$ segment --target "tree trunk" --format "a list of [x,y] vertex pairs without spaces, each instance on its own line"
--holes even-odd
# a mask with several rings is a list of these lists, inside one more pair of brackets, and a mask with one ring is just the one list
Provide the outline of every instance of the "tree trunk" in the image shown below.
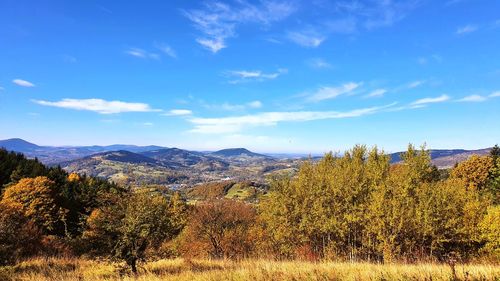
[[130,258],[127,262],[131,268],[132,273],[135,275],[137,274],[137,269],[136,265],[137,259],[135,258]]

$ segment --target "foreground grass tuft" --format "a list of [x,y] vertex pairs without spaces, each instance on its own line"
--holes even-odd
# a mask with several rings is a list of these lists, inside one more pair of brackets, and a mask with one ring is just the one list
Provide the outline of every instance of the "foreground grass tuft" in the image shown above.
[[[260,260],[251,260],[239,262],[227,261],[192,260],[176,259],[151,262],[140,265],[138,276],[133,276],[125,269],[123,264],[81,259],[62,258],[58,259],[52,258],[40,258],[25,261],[10,267],[0,267],[0,280],[35,280],[46,281],[59,280],[63,281],[86,280],[94,281],[109,280],[176,280],[181,281],[212,280],[255,280],[259,281],[270,280],[350,280],[354,281],[377,280],[411,280],[448,281],[453,280],[452,272],[450,266],[439,264],[422,264],[410,265],[400,264],[384,265],[365,263],[345,263],[327,262],[315,263],[295,261],[283,262]],[[457,265],[456,270],[457,280],[500,280],[500,265]]]

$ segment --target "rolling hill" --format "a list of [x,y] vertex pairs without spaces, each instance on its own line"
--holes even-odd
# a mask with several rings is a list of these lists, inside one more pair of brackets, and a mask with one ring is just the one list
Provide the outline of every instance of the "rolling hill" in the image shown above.
[[[107,178],[119,183],[138,185],[143,184],[184,184],[191,185],[197,183],[224,180],[246,180],[263,182],[267,175],[284,172],[294,173],[302,161],[310,157],[297,158],[295,154],[280,154],[274,157],[253,152],[243,148],[232,148],[211,152],[202,152],[156,146],[121,145],[68,147],[40,146],[21,139],[0,140],[0,146],[13,151],[20,152],[31,158],[36,157],[46,164],[51,165],[61,165],[66,171],[82,173]],[[432,161],[438,168],[449,168],[457,163],[465,160],[473,154],[484,155],[489,153],[490,148],[474,150],[453,149],[449,150],[430,150]],[[390,154],[392,164],[401,161],[401,152]],[[322,157],[313,157],[314,162]]]
[[113,161],[125,163],[136,164],[145,164],[158,165],[157,161],[151,158],[139,154],[124,150],[119,150],[117,151],[111,151],[94,154],[93,155],[82,158],[82,160],[91,159],[97,159]]
[[[452,167],[457,163],[464,161],[472,155],[487,155],[492,148],[486,148],[484,149],[472,150],[454,149],[450,150],[442,149],[434,149],[429,151],[430,153],[432,163],[438,167],[443,169]],[[401,151],[396,153],[390,154],[391,159],[391,163],[397,163],[401,161]]]
[[159,146],[142,146],[118,144],[106,146],[99,146],[95,145],[91,146],[40,146],[18,138],[14,138],[12,139],[0,140],[0,147],[3,147],[8,150],[22,153],[30,158],[37,158],[46,165],[56,165],[62,162],[65,162],[81,158],[98,153],[102,152],[124,150],[122,151],[139,152],[166,148]]
[[11,151],[22,152],[29,152],[38,150],[43,148],[37,145],[18,138],[14,138],[12,139],[0,140],[0,147],[2,147],[6,149]]
[[223,161],[209,155],[206,155],[200,152],[196,152],[175,148],[170,148],[166,149],[163,149],[147,151],[140,153],[143,155],[151,158],[156,160],[163,166],[173,169],[183,169],[192,167],[203,171],[218,170],[223,170],[228,168],[229,163]]
[[210,153],[212,155],[223,157],[231,158],[232,157],[249,157],[268,158],[272,158],[272,157],[265,155],[252,152],[244,148],[231,148],[227,149],[224,149]]

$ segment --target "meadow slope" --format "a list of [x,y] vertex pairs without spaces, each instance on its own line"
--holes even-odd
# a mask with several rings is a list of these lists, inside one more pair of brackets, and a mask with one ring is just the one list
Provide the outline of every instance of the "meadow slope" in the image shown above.
[[42,281],[57,280],[63,281],[86,280],[92,281],[111,280],[176,280],[180,281],[213,280],[351,280],[361,281],[370,280],[447,280],[500,280],[500,265],[459,265],[455,267],[456,277],[454,277],[450,266],[445,264],[417,264],[413,265],[401,264],[384,265],[380,264],[324,262],[315,263],[298,261],[282,262],[259,260],[250,260],[238,262],[226,261],[192,260],[178,259],[149,262],[139,267],[139,275],[132,276],[122,264],[80,259],[49,258],[49,259],[40,258],[26,261],[11,267],[0,267],[0,280],[38,280]]

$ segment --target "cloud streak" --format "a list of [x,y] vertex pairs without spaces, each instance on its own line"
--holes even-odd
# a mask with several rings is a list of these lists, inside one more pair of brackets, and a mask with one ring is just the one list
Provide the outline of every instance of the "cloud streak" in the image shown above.
[[328,62],[325,60],[321,58],[312,58],[307,61],[307,64],[311,67],[317,69],[327,69],[332,68],[332,65]]
[[31,88],[29,87],[34,87],[36,86],[32,83],[26,80],[20,79],[15,79],[11,82],[17,85],[22,87],[26,87]]
[[482,102],[487,100],[487,97],[486,97],[479,95],[470,95],[456,101],[461,102]]
[[384,96],[384,94],[388,91],[385,89],[377,89],[375,90],[374,90],[367,95],[365,96],[367,97],[371,97],[369,98],[376,97],[380,97]]
[[226,71],[225,75],[233,78],[236,78],[232,80],[228,83],[234,84],[246,82],[257,81],[261,82],[262,81],[275,79],[289,71],[286,69],[279,69],[275,72],[271,73],[265,73],[260,70],[254,70],[250,71],[246,70]]
[[234,111],[241,111],[249,109],[257,109],[262,107],[263,105],[261,101],[257,100],[242,104],[234,104],[226,103],[214,105],[212,104],[203,104],[204,107],[211,110],[215,110]]
[[315,92],[311,94],[308,94],[307,100],[310,102],[317,102],[330,99],[333,99],[337,97],[342,95],[351,93],[362,85],[362,83],[349,82],[337,87],[322,87],[320,88]]
[[162,114],[162,115],[167,116],[187,116],[192,115],[193,112],[191,110],[185,109],[173,109],[167,112]]
[[433,97],[423,98],[415,101],[410,105],[424,105],[434,103],[439,103],[444,102],[449,100],[451,98],[447,95],[443,94],[442,96],[431,98]]
[[[351,15],[355,16],[355,21],[359,26],[369,30],[377,28],[390,26],[406,17],[408,13],[415,9],[422,1],[418,0],[401,0],[399,1],[340,1],[336,2],[336,9],[339,13]],[[352,28],[353,23],[349,23],[348,19],[343,20],[347,23],[343,23],[348,27]]]
[[156,48],[166,55],[172,58],[177,58],[177,54],[174,49],[170,46],[162,43],[163,44],[158,44],[157,43]]
[[422,86],[425,82],[426,81],[418,80],[416,81],[414,81],[408,84],[407,87],[408,89],[412,89]]
[[150,52],[147,51],[139,48],[131,48],[125,51],[126,54],[137,58],[146,59],[154,59],[156,60],[160,58],[160,57],[158,54]]
[[63,99],[59,101],[51,102],[53,101],[35,100],[31,100],[35,103],[40,105],[54,107],[70,109],[76,110],[91,111],[96,112],[100,114],[112,114],[130,112],[150,112],[161,111],[156,109],[151,108],[148,104],[142,103],[134,103],[119,101],[108,101],[101,99],[97,99]]
[[154,52],[138,48],[133,47],[126,50],[125,53],[126,54],[133,57],[144,59],[149,59],[158,60],[163,56],[159,55],[162,54],[171,58],[175,59],[177,58],[177,54],[173,48],[169,45],[164,43],[155,43],[153,48],[156,48],[158,52]]
[[305,47],[314,48],[318,47],[326,40],[326,36],[323,35],[316,31],[312,29],[305,29],[307,30],[288,32],[287,35],[288,39],[293,42],[301,46]]
[[395,105],[397,103],[393,103],[388,105],[375,107],[356,109],[344,112],[334,111],[301,111],[279,112],[264,112],[256,114],[231,117],[211,118],[193,118],[189,120],[195,127],[190,132],[196,133],[209,134],[234,133],[242,130],[247,127],[274,126],[283,122],[302,122],[318,120],[333,119],[351,118],[378,113]]
[[474,32],[478,30],[478,27],[479,26],[470,24],[462,27],[460,27],[458,28],[455,33],[458,35],[463,35]]

